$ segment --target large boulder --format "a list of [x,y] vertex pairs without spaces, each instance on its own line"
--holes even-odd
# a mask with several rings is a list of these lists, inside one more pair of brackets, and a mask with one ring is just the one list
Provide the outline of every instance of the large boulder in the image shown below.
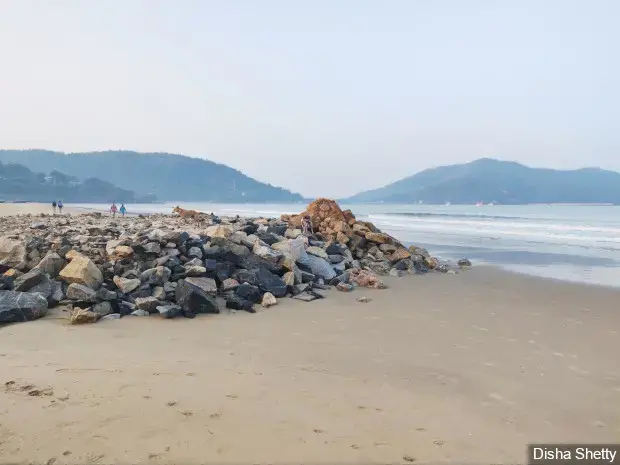
[[40,283],[45,279],[46,275],[40,270],[36,268],[20,276],[14,280],[13,290],[21,292],[26,292]]
[[150,313],[157,313],[157,307],[161,306],[162,302],[157,299],[153,297],[144,297],[142,298],[136,298],[135,303],[138,309],[146,311]]
[[217,296],[217,285],[214,279],[202,277],[190,277],[186,279],[185,278],[185,282],[202,290],[204,293],[213,297]]
[[206,228],[206,233],[208,237],[215,238],[229,238],[233,234],[233,230],[230,226],[222,225],[213,225],[215,226],[210,226]]
[[62,269],[65,265],[65,261],[55,252],[49,252],[39,263],[36,267],[51,277],[56,278]]
[[350,281],[361,287],[366,287],[378,289],[385,289],[385,284],[372,273],[370,271],[358,269],[352,269],[350,273]]
[[22,322],[35,320],[46,315],[48,308],[48,301],[44,296],[38,293],[25,293],[13,291],[0,291],[0,323]]
[[81,255],[76,255],[71,260],[69,264],[60,271],[59,276],[62,280],[70,284],[75,283],[85,285],[94,289],[98,289],[103,282],[103,276],[97,265],[88,258]]
[[259,288],[250,284],[246,282],[239,285],[235,290],[235,295],[241,298],[249,301],[255,303],[259,302],[261,298],[261,294]]
[[274,249],[268,245],[260,241],[256,241],[253,248],[253,253],[263,258],[264,259],[273,263],[277,263],[282,257],[282,253]]
[[308,255],[309,267],[311,271],[314,275],[327,281],[332,279],[337,275],[333,268],[325,259],[312,255]]
[[0,265],[4,265],[10,267],[17,267],[26,262],[27,260],[27,252],[25,243],[21,240],[8,238],[9,237],[0,237]]
[[179,281],[175,293],[175,301],[183,310],[186,317],[191,317],[201,313],[219,313],[219,309],[216,304],[214,297],[206,292],[202,287],[194,283],[196,279],[209,279],[207,278],[188,278]]
[[284,297],[287,292],[287,286],[285,282],[278,276],[274,274],[263,268],[260,268],[257,275],[258,281],[258,286],[261,291],[265,292],[269,292],[276,297]]
[[89,309],[75,308],[71,314],[70,319],[70,324],[85,324],[96,323],[100,317],[99,314]]

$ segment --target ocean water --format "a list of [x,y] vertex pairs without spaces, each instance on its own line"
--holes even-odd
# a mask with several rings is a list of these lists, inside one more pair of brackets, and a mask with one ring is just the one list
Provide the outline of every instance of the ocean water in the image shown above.
[[[487,205],[479,207],[475,206],[385,205],[342,205],[343,208],[350,208],[358,218],[372,221],[376,226],[407,244],[414,244],[427,248],[431,254],[447,259],[469,258],[473,263],[498,265],[508,270],[564,280],[616,287],[620,287],[620,207],[606,206],[534,205],[512,206]],[[305,208],[305,204],[236,204],[190,203],[184,202],[182,207],[222,215],[259,216],[272,217],[287,213],[298,213]],[[170,213],[177,203],[126,205],[131,213]],[[109,206],[86,204],[71,206],[103,211]]]

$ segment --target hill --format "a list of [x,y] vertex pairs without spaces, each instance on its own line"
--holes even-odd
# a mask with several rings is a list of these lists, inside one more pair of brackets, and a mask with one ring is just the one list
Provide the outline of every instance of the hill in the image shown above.
[[180,201],[251,202],[293,202],[302,200],[301,196],[284,189],[257,181],[230,167],[207,160],[166,153],[140,153],[128,151],[111,151],[67,154],[42,150],[0,150],[0,161],[24,164],[28,168],[49,172],[56,169],[82,180],[94,176],[125,189],[130,189],[142,194],[154,194],[159,200]]
[[34,172],[21,164],[4,164],[0,161],[0,200],[21,200],[45,202],[51,202],[55,200],[62,200],[66,202],[111,202],[111,201],[136,203],[141,202],[149,202],[155,200],[154,196],[139,197],[132,191],[119,188],[108,182],[92,177],[82,181],[55,170],[48,175]]
[[456,204],[471,204],[480,201],[486,203],[495,202],[503,204],[554,203],[609,203],[620,204],[620,173],[594,168],[586,168],[575,170],[562,170],[531,168],[515,162],[509,162],[490,159],[480,159],[470,163],[440,167],[426,170],[378,189],[363,192],[346,199],[347,202],[360,203],[378,202],[393,203],[407,203],[420,201],[431,204],[442,204],[449,202]]

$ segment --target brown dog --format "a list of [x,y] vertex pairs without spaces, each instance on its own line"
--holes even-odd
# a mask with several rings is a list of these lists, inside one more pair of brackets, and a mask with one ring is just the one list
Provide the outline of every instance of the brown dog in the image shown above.
[[173,209],[173,213],[178,213],[181,218],[197,218],[200,216],[200,212],[193,210],[187,210],[183,209],[178,206]]

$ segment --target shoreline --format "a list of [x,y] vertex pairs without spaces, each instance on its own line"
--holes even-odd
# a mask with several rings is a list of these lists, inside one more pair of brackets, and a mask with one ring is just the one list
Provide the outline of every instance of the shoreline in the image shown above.
[[[493,267],[508,273],[513,273],[519,275],[532,276],[541,279],[556,281],[572,284],[580,284],[605,288],[617,289],[620,288],[620,280],[617,285],[602,282],[579,280],[569,277],[554,277],[545,275],[542,271],[537,271],[537,266],[530,266],[528,270],[518,270],[510,269],[511,265],[505,265],[493,263],[478,262],[474,261],[473,264],[477,267]],[[0,205],[0,218],[4,216],[9,216],[21,213],[36,215],[42,213],[51,215],[51,206],[39,203],[23,203],[13,204],[5,203]],[[65,208],[64,213],[68,213],[75,215],[93,213],[101,213],[105,216],[108,206],[105,204],[101,204],[101,209],[69,206]],[[158,215],[161,213],[137,212],[131,212],[126,215],[127,218],[135,218],[141,215],[147,216]],[[117,214],[117,220],[122,218]],[[454,260],[454,256],[449,259]],[[440,259],[443,256],[439,255]]]

